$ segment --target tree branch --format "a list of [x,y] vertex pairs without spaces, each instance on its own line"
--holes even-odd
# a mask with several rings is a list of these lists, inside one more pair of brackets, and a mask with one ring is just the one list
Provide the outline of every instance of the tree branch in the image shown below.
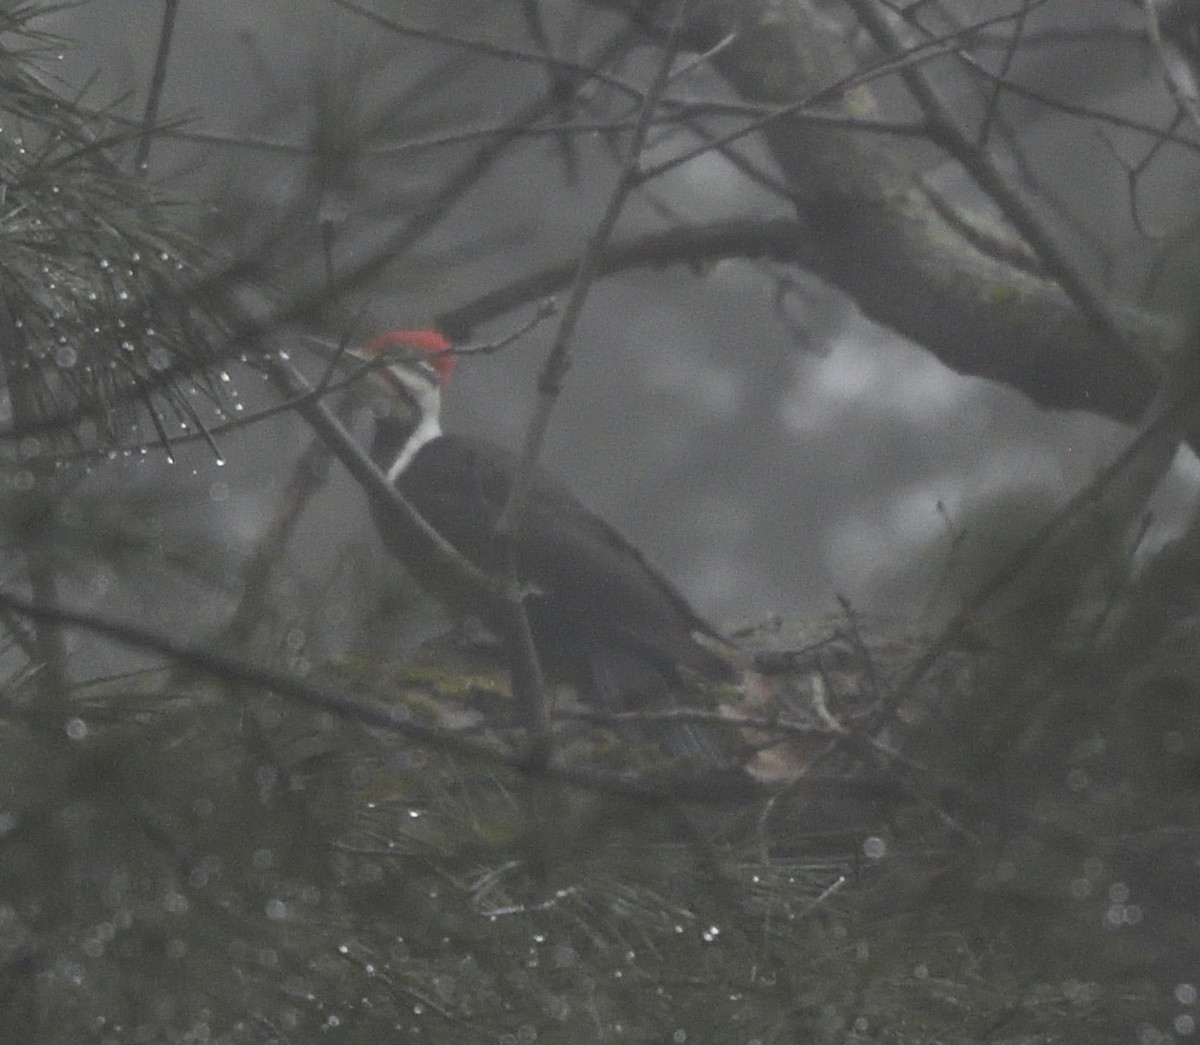
[[387,479],[371,459],[357,444],[323,402],[313,395],[313,389],[291,363],[278,357],[269,357],[264,364],[273,382],[294,402],[296,410],[322,438],[368,495],[386,506],[403,533],[403,540],[412,544],[418,554],[426,556],[455,577],[457,582],[468,589],[479,605],[495,609],[505,606],[504,593],[489,576],[470,563],[431,526]]
[[[699,267],[727,258],[763,258],[805,266],[817,257],[809,234],[799,222],[787,219],[762,221],[734,219],[701,226],[685,227],[658,231],[618,243],[606,243],[595,259],[594,278],[617,274],[631,269],[684,264]],[[579,261],[573,260],[529,274],[438,315],[436,326],[455,340],[465,338],[479,325],[521,306],[546,298],[565,289],[579,273]]]
[[516,472],[505,505],[496,524],[495,537],[507,551],[507,589],[518,638],[530,669],[529,705],[525,714],[531,726],[531,760],[550,758],[552,738],[544,685],[523,603],[521,584],[516,565],[515,544],[523,519],[533,474],[569,363],[569,348],[585,302],[598,273],[600,259],[630,194],[639,183],[638,164],[654,112],[669,79],[670,69],[678,48],[677,32],[688,0],[679,0],[674,30],[659,59],[657,72],[644,98],[629,145],[628,154],[606,208],[580,260],[569,297],[560,318],[556,337],[538,379],[539,398],[526,434]]
[[171,661],[215,678],[267,690],[293,702],[327,712],[341,720],[380,729],[456,757],[508,768],[530,776],[547,778],[587,790],[658,804],[686,801],[716,803],[744,802],[766,792],[746,776],[719,772],[633,775],[612,773],[558,763],[532,764],[524,755],[469,739],[455,732],[407,719],[404,709],[361,698],[353,698],[259,666],[239,661],[91,613],[42,605],[0,587],[0,611],[7,610],[36,621],[79,628],[127,646],[167,657]]
[[142,130],[135,157],[135,172],[144,175],[148,170],[149,155],[154,136],[153,132],[160,105],[166,77],[167,64],[174,34],[174,27],[180,0],[164,0],[163,18],[153,71],[142,122]]
[[[899,74],[936,131],[935,138],[989,196],[1038,256],[1048,272],[1063,288],[1087,320],[1102,337],[1103,351],[1124,367],[1147,367],[1152,374],[1157,364],[1155,360],[1137,352],[1136,344],[1127,343],[1108,308],[1046,228],[1027,200],[1008,179],[986,147],[971,140],[962,129],[956,116],[932,87],[919,67],[909,64],[901,68]],[[875,0],[846,0],[862,24],[886,52],[899,54],[907,51],[899,35]]]
[[[956,371],[1007,383],[1044,407],[1094,411],[1127,422],[1140,418],[1153,397],[1161,367],[1181,335],[1172,323],[1132,308],[1112,307],[1080,289],[1053,248],[1041,257],[1064,283],[1041,278],[973,247],[938,213],[921,189],[914,169],[904,156],[862,135],[785,116],[765,124],[762,134],[799,204],[801,219],[811,227],[810,271],[845,292],[868,317],[919,344]],[[764,0],[749,0],[737,5],[714,3],[696,7],[688,36],[699,48],[724,39],[734,22],[741,28],[737,41],[714,56],[714,65],[746,100],[787,105],[814,95],[826,85],[848,82],[860,65],[841,26],[829,22],[810,1],[798,0],[781,6]],[[855,112],[869,111],[874,102],[863,83],[855,95]],[[1045,237],[1029,231],[1023,226],[1041,251]],[[911,74],[912,62],[900,62],[895,69]],[[1092,321],[1081,322],[1079,300]],[[1016,209],[1023,223],[1029,213]]]

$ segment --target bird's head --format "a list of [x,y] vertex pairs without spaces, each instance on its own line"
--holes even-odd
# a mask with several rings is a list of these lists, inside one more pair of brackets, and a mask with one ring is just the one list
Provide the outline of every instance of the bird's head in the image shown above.
[[456,362],[452,344],[442,335],[431,328],[390,330],[374,336],[350,354],[370,365],[375,384],[386,391],[391,402],[398,400],[419,420],[424,419],[435,426],[440,412],[440,390],[448,380]]
[[439,389],[447,383],[455,365],[456,359],[452,345],[443,335],[431,328],[416,329],[400,329],[383,332],[366,341],[361,347],[351,350],[352,355],[370,364],[374,375],[391,392],[413,392],[415,382]]
[[387,404],[373,404],[376,424],[371,454],[385,471],[389,482],[394,482],[424,445],[440,436],[440,394],[442,385],[448,380],[455,362],[452,345],[443,335],[432,329],[390,330],[375,336],[349,354],[370,366],[373,384],[387,393]]

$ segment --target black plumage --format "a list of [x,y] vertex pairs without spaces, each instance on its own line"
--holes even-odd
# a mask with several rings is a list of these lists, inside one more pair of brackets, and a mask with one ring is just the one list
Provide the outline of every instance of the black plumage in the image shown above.
[[[525,605],[538,654],[549,676],[572,683],[584,699],[613,711],[680,706],[694,678],[723,682],[735,678],[727,643],[617,531],[583,505],[564,484],[542,469],[535,470],[514,546],[517,574],[525,590]],[[442,434],[437,423],[440,384],[450,372],[448,360],[430,355],[441,350],[435,334],[419,332],[425,343],[413,346],[408,332],[394,332],[378,348],[360,353],[368,359],[384,350],[396,359],[379,374],[397,409],[378,415],[370,455],[420,515],[469,561],[484,571],[499,573],[505,565],[495,531],[519,464],[515,454],[475,436]],[[445,572],[415,557],[385,503],[372,504],[381,537],[419,583],[463,613],[479,612]],[[673,753],[715,755],[720,746],[706,730],[682,723],[651,732]],[[503,638],[507,620],[485,618],[485,622]]]
[[[721,635],[693,612],[682,596],[612,527],[584,507],[563,483],[539,468],[533,476],[528,504],[515,544],[518,574],[530,590],[526,603],[535,635],[568,642],[574,634],[582,646],[612,645],[644,661],[670,680],[680,666],[712,681],[733,677],[729,662],[695,639],[697,634],[722,643]],[[423,445],[395,484],[428,523],[473,564],[489,572],[503,568],[493,530],[505,505],[517,464],[515,455],[484,440],[464,435],[443,435]],[[406,425],[392,416],[378,421],[371,456],[385,469],[403,445]],[[377,519],[385,539],[390,529],[383,519]],[[405,548],[391,549],[404,558]]]

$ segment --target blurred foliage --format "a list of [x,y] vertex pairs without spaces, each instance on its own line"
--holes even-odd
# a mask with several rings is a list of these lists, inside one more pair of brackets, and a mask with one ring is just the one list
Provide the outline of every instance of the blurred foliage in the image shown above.
[[219,327],[198,297],[198,249],[177,231],[170,204],[151,184],[120,166],[121,154],[131,154],[136,132],[72,97],[44,71],[60,53],[64,43],[35,30],[37,5],[11,7],[4,12],[0,40],[0,264],[4,314],[0,316],[0,353],[13,416],[6,435],[24,435],[23,457],[38,451],[37,437],[68,432],[88,444],[116,448],[130,443],[129,425],[140,415],[149,419],[159,440],[203,426],[194,396],[220,404],[219,385],[202,378],[214,358],[213,341]]
[[[0,1040],[19,1042],[528,1042],[989,1043],[1160,1041],[1194,1031],[1200,927],[1200,675],[1190,537],[1111,592],[1111,628],[1064,629],[1076,605],[1040,602],[1032,627],[994,628],[968,650],[896,623],[841,614],[824,621],[782,620],[741,635],[762,669],[727,711],[757,719],[738,736],[757,749],[748,766],[758,784],[705,799],[633,793],[639,780],[662,781],[654,755],[575,720],[563,728],[562,760],[628,786],[625,793],[525,777],[502,759],[462,761],[229,682],[161,668],[100,679],[84,657],[60,701],[46,701],[46,671],[23,620],[0,614]],[[1,347],[15,429],[33,434],[39,421],[67,418],[77,441],[118,449],[139,401],[157,426],[196,425],[192,382],[211,358],[215,323],[193,295],[195,258],[150,185],[119,168],[128,132],[65,97],[36,69],[58,45],[30,32],[25,8],[8,8],[0,64],[0,253],[8,323]],[[160,547],[160,502],[46,479],[41,436],[21,442],[0,519],[9,546],[43,551],[26,571],[73,583],[101,569],[181,569],[227,598],[241,595],[210,546]],[[507,745],[520,739],[495,662],[467,663],[433,646],[420,659],[382,666],[374,650],[313,671],[336,692],[370,690],[405,718]],[[1030,621],[1028,598],[1005,611]],[[776,738],[773,718],[796,728]]]
[[[153,672],[77,688],[64,734],[37,729],[37,699],[27,680],[10,682],[0,742],[4,779],[0,960],[4,1040],[76,1041],[423,1041],[1000,1042],[1126,1040],[1139,1027],[1166,1026],[1199,945],[1193,857],[1200,814],[1200,726],[1196,693],[1146,716],[1120,700],[1065,745],[1031,741],[1006,756],[1007,768],[974,765],[970,735],[947,734],[938,715],[893,731],[889,744],[924,753],[925,766],[873,757],[867,735],[811,760],[795,783],[727,803],[683,804],[562,787],[484,763],[466,763],[227,684],[182,682]],[[881,622],[806,624],[807,645],[787,676],[790,721],[804,719],[804,694],[827,662],[824,711],[848,722],[867,707],[866,680],[887,691],[921,648]],[[411,718],[504,736],[508,696],[484,673],[459,678],[426,655],[420,665],[371,670],[372,684]],[[956,654],[957,665],[916,699],[972,701],[1008,672],[974,654]],[[346,662],[319,675],[342,692],[368,685],[362,669]],[[572,764],[605,749],[604,734],[578,733],[564,747]],[[749,642],[783,651],[801,632],[784,630]],[[1048,715],[1065,694],[1045,688]]]

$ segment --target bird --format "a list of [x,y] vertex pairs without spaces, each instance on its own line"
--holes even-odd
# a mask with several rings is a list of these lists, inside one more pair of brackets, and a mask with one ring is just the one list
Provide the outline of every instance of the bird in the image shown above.
[[[547,677],[571,685],[581,700],[609,712],[677,707],[695,691],[694,682],[732,682],[736,677],[734,648],[617,530],[585,506],[564,483],[540,467],[532,471],[525,508],[511,548],[534,645]],[[350,352],[369,365],[376,387],[385,391],[385,408],[376,410],[369,455],[388,480],[432,528],[476,568],[497,576],[507,563],[507,548],[495,535],[518,469],[518,455],[495,443],[470,434],[443,433],[441,425],[441,397],[456,364],[454,346],[441,332],[429,328],[388,330]],[[372,500],[373,519],[386,547],[399,558],[417,582],[461,615],[475,616],[503,640],[510,625],[493,610],[471,605],[461,585],[414,550],[388,504]],[[690,723],[658,723],[663,728],[642,730],[670,754],[721,760],[719,734]]]

